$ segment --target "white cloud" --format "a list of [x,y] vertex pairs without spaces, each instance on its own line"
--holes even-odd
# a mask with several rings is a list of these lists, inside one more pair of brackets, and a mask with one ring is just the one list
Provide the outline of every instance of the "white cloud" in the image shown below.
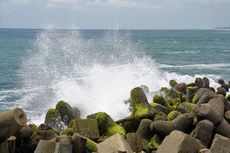
[[69,7],[80,8],[90,6],[96,6],[115,7],[145,7],[157,7],[155,8],[161,7],[159,8],[166,7],[180,7],[184,5],[191,4],[196,5],[196,4],[223,3],[230,2],[230,0],[3,0],[3,2],[7,3],[20,4],[18,3],[25,4],[30,4],[38,3],[42,4],[47,7]]

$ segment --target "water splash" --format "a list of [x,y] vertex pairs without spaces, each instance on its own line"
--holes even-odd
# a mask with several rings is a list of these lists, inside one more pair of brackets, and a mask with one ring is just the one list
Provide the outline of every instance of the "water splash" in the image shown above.
[[43,122],[45,112],[51,107],[54,107],[57,101],[62,99],[79,108],[83,116],[92,113],[100,111],[104,111],[116,118],[120,118],[129,115],[128,106],[123,102],[129,98],[129,93],[132,88],[142,85],[147,85],[151,91],[157,91],[163,86],[168,86],[169,79],[175,79],[180,82],[192,82],[195,78],[187,75],[183,76],[173,73],[163,72],[158,69],[159,65],[150,57],[144,55],[139,46],[133,43],[129,34],[114,30],[108,31],[101,35],[93,36],[89,38],[85,37],[77,30],[59,30],[49,29],[43,31],[38,35],[33,48],[26,58],[21,71],[24,88],[28,89],[27,97],[21,99],[23,106],[28,113],[29,117],[33,119],[34,122],[39,123]]

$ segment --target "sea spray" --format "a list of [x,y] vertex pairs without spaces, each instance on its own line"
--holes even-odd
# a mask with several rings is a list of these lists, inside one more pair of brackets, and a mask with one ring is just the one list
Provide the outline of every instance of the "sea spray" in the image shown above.
[[[175,79],[179,82],[191,82],[195,78],[187,75],[182,76],[175,73],[170,73],[162,71],[158,68],[159,66],[151,57],[147,56],[141,51],[141,47],[134,43],[128,33],[123,33],[117,30],[110,30],[106,32],[98,37],[85,37],[77,30],[61,30],[47,29],[38,34],[37,38],[34,42],[34,46],[25,59],[21,71],[22,83],[27,92],[20,100],[21,102],[19,106],[24,108],[28,115],[34,122],[39,123],[44,122],[44,115],[49,107],[54,107],[57,102],[62,99],[79,108],[83,116],[92,113],[100,111],[105,111],[114,118],[120,118],[129,115],[128,106],[123,102],[129,98],[129,93],[132,88],[142,85],[147,85],[151,91],[156,91],[164,86],[168,86],[168,80]],[[152,100],[150,95],[149,100]]]

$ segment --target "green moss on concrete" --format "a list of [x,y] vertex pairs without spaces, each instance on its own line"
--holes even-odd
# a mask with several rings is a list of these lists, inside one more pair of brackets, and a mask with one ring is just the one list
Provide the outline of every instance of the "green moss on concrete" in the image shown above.
[[67,128],[63,130],[65,131],[62,132],[62,135],[67,135],[72,136],[74,134],[74,130],[71,128]]
[[130,93],[131,107],[131,109],[132,113],[130,117],[133,118],[139,118],[152,117],[157,113],[156,109],[155,109],[149,104],[145,94],[143,91],[140,87],[135,87],[137,88],[132,89]]
[[154,120],[152,121],[162,121],[163,119],[163,121],[167,120],[167,115],[165,113],[161,112],[159,113],[154,116]]
[[86,145],[86,149],[91,152],[97,152],[97,146],[96,148],[97,143],[87,138]]
[[173,111],[171,112],[167,115],[167,119],[168,121],[172,121],[174,119],[178,116],[182,114],[181,113],[177,111]]
[[149,104],[155,108],[155,109],[159,110],[159,111],[164,113],[167,114],[170,112],[170,109],[164,106],[157,103],[151,103]]
[[103,136],[111,136],[117,133],[118,133],[125,137],[126,136],[126,132],[124,128],[121,126],[115,123],[115,122],[109,115],[104,112],[99,112],[88,116],[87,118],[92,118],[96,119],[98,126],[100,135]]
[[230,95],[229,93],[226,97],[227,100],[230,101]]
[[71,120],[74,119],[74,114],[72,108],[67,102],[63,101],[59,101],[56,106],[56,108],[59,112],[61,116],[62,121],[67,125],[68,125]]
[[178,84],[175,80],[170,80],[169,83],[170,86],[173,87]]
[[72,119],[71,122],[70,122],[68,127],[74,130],[75,132],[77,129],[77,119]]
[[46,115],[45,120],[45,124],[51,125],[56,122],[59,121],[60,121],[61,117],[59,111],[56,109],[50,108],[52,109],[49,109]]

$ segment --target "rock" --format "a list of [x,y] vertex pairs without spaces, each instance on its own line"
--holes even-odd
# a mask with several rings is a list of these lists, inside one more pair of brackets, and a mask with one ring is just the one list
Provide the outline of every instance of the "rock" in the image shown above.
[[196,107],[196,104],[191,103],[187,102],[182,102],[184,103],[180,103],[176,109],[178,111],[182,113],[190,113],[194,111],[195,111]]
[[142,120],[136,132],[136,133],[140,135],[141,139],[146,139],[146,140],[150,139],[153,135],[152,131],[150,130],[150,126],[152,122],[151,120],[147,119],[142,119]]
[[[12,136],[7,139],[9,153],[14,153],[15,151],[16,143],[16,139],[18,139],[14,136]],[[0,150],[1,152],[1,148]]]
[[76,118],[80,118],[81,112],[80,114],[80,110],[76,107],[72,107],[74,117]]
[[32,138],[32,143],[36,145],[39,143],[39,140],[50,140],[58,136],[57,131],[54,130],[54,129],[47,125],[43,124],[41,124],[33,135]]
[[51,109],[53,108],[49,109],[47,113],[46,112],[45,122],[43,122],[53,128],[61,130],[64,128],[61,118],[61,116],[58,110],[56,109]]
[[168,114],[170,111],[171,110],[167,107],[157,103],[151,103],[149,104],[157,110],[166,114]]
[[80,134],[75,133],[72,137],[73,145],[73,153],[84,153],[85,152],[85,148],[87,139],[84,138],[79,135]]
[[203,77],[203,84],[204,88],[209,88],[210,87],[209,83],[210,85],[209,79],[207,77]]
[[195,83],[196,86],[200,88],[201,88],[205,87],[203,85],[203,80],[200,78],[196,78],[194,83]]
[[177,85],[177,82],[175,80],[171,80],[170,79],[169,84],[172,88],[176,85]]
[[196,153],[201,149],[205,148],[201,143],[191,136],[179,131],[173,131],[164,139],[162,143],[159,147],[156,153]]
[[223,79],[219,79],[218,82],[220,85],[225,84],[225,81]]
[[229,90],[229,88],[227,84],[223,84],[220,86],[226,90],[227,93]]
[[100,137],[99,132],[97,121],[94,119],[75,119],[71,121],[69,127],[71,128],[77,133],[81,134],[81,135],[93,140],[95,140],[99,138]]
[[8,143],[7,142],[3,142],[1,143],[0,144],[0,153],[11,153],[9,152]]
[[50,140],[50,141],[55,142],[59,142],[59,143],[72,145],[73,140],[72,142],[72,136],[64,135],[60,135],[62,136],[58,136]]
[[182,97],[182,93],[181,93],[173,88],[171,90],[170,88],[166,94],[166,98],[169,99],[181,99]]
[[151,126],[152,121],[148,119],[142,119],[140,124],[136,132],[136,133],[140,135],[143,148],[143,150],[147,151],[148,150],[148,146],[149,140],[153,135],[153,133],[150,129],[150,124]]
[[72,146],[68,144],[63,144],[59,142],[58,143],[50,141],[44,140],[40,140],[36,149],[34,153],[72,153]]
[[174,119],[180,115],[181,115],[181,112],[177,111],[171,111],[167,116],[167,120],[170,121],[174,120]]
[[113,153],[117,152],[118,153],[118,152],[133,153],[132,149],[131,148],[125,139],[119,134],[115,134],[104,141],[98,144],[97,145],[98,153]]
[[212,153],[230,153],[230,139],[218,134],[216,134],[211,147],[210,149]]
[[224,102],[222,98],[218,97],[219,98],[212,98],[211,101],[210,99],[208,103],[212,108],[213,109],[217,112],[219,112],[217,113],[221,116],[224,116]]
[[214,92],[208,89],[204,88],[200,88],[195,94],[192,100],[192,102],[196,104],[196,103],[200,103],[202,102],[203,104],[205,99],[206,101],[204,102],[207,102],[212,98],[216,96]]
[[67,128],[63,130],[65,131],[62,132],[62,135],[67,135],[72,136],[74,134],[74,130],[71,128]]
[[157,150],[161,144],[162,142],[158,135],[154,135],[150,140],[149,144],[148,145],[148,149],[151,150]]
[[197,103],[199,105],[205,103],[206,103],[211,99],[217,97],[217,95],[213,92],[210,90],[210,91],[203,94]]
[[226,122],[227,120],[229,124],[230,122],[230,110],[229,110],[225,112],[224,116],[226,120]]
[[230,81],[228,81],[228,86],[230,89]]
[[154,95],[153,100],[154,103],[157,103],[164,106],[168,107],[169,105],[164,97],[165,96],[160,95],[156,94],[158,95]]
[[187,95],[186,101],[188,102],[192,102],[192,100],[196,92],[197,92],[199,88],[197,86],[193,86],[191,87],[187,87],[186,92],[186,97]]
[[173,87],[173,88],[180,92],[184,93],[185,95],[186,93],[186,91],[187,87],[185,83],[180,83],[176,85]]
[[226,89],[222,87],[218,87],[216,92],[217,94],[221,94],[225,96],[226,96]]
[[141,138],[139,133],[127,133],[126,141],[127,141],[131,148],[133,152],[134,152],[138,153],[142,151],[142,145]]
[[157,121],[152,123],[150,127],[151,131],[163,137],[167,135],[171,132],[175,130],[184,131],[182,132],[187,132],[189,128],[191,128],[193,122],[193,118],[191,114],[187,113],[188,114],[183,114],[174,119],[175,120],[169,121]]
[[87,116],[88,119],[96,119],[98,125],[100,136],[111,136],[117,133],[118,133],[125,137],[126,136],[126,132],[124,128],[121,126],[115,123],[115,122],[109,115],[104,112],[100,112],[98,113],[92,114]]
[[213,153],[208,149],[203,149],[199,150],[199,152],[197,153]]
[[230,100],[230,94],[228,94],[226,98],[229,102]]
[[17,135],[15,134],[18,133],[22,127],[26,126],[27,122],[27,119],[26,115],[22,109],[16,108],[14,109],[1,112],[0,113],[0,143],[4,141],[9,137],[13,135]]
[[220,124],[216,127],[216,132],[226,137],[230,138],[230,124],[224,119],[223,119]]
[[149,104],[145,94],[141,88],[139,87],[135,87],[137,88],[132,89],[130,93],[131,101],[131,113],[132,111],[131,117],[134,118],[145,118],[152,117],[157,113],[159,112],[156,110]]
[[149,94],[149,89],[146,85],[142,85],[139,87],[143,89],[141,90],[143,90],[145,94]]
[[214,128],[214,126],[212,122],[208,120],[203,120],[199,122],[196,127],[191,133],[191,136],[199,140],[200,140],[200,141],[204,146],[208,147],[208,146],[211,141],[212,135]]
[[72,108],[69,104],[64,101],[59,101],[56,106],[56,108],[59,112],[61,116],[61,120],[67,125],[69,124],[72,119],[74,119],[74,114]]
[[166,121],[167,119],[167,115],[165,113],[161,112],[157,114],[154,116],[153,122],[154,121],[163,121],[161,120]]
[[97,152],[97,143],[93,141],[92,140],[85,137],[79,134],[75,133],[72,137],[73,143],[73,150],[76,151],[72,153],[81,153],[82,150],[84,153],[87,152]]
[[19,137],[23,139],[28,139],[32,136],[33,132],[31,127],[28,125],[23,127],[22,127],[19,132]]
[[213,124],[217,124],[221,122],[223,118],[223,116],[222,116],[215,110],[209,105],[211,104],[201,104],[196,110],[197,119],[200,120],[207,119],[213,122]]

